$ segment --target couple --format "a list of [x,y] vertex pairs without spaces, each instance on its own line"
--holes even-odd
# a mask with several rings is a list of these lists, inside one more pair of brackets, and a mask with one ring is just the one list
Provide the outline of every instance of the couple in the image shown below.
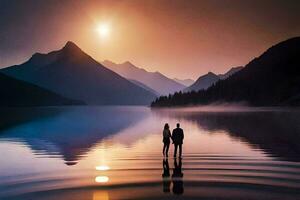
[[172,132],[172,136],[169,127],[170,126],[166,123],[164,127],[163,134],[163,144],[164,142],[163,151],[163,155],[167,157],[168,157],[168,153],[170,144],[170,139],[172,139],[174,146],[174,156],[175,158],[177,154],[177,150],[179,146],[179,157],[183,156],[182,155],[182,147],[184,136],[183,130],[180,128],[180,124],[178,122],[176,126],[177,126]]

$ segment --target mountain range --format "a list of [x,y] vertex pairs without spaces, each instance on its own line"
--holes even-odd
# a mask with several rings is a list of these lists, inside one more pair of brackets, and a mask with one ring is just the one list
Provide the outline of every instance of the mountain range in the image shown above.
[[137,81],[145,85],[153,90],[157,93],[161,95],[167,95],[181,90],[185,88],[186,86],[175,81],[165,76],[159,72],[149,72],[141,68],[136,67],[136,66],[129,62],[128,61],[120,64],[117,64],[113,62],[106,60],[102,62],[103,65],[108,68],[115,72],[128,79]]
[[243,68],[243,66],[239,66],[237,67],[233,67],[228,71],[224,74],[220,74],[217,76],[221,77],[219,78],[223,80],[226,79],[232,75],[239,71]]
[[146,105],[162,94],[167,95],[175,93],[169,97],[163,96],[154,101],[151,106],[166,106],[196,104],[207,104],[215,102],[246,102],[251,105],[260,106],[295,105],[300,105],[300,73],[298,69],[300,62],[297,58],[300,47],[300,36],[282,42],[272,47],[260,56],[249,63],[244,67],[234,67],[224,74],[215,74],[211,72],[200,77],[188,88],[178,82],[192,83],[192,80],[171,79],[158,72],[149,72],[128,62],[117,64],[106,60],[101,64],[88,55],[72,42],[67,42],[62,49],[45,54],[37,53],[24,63],[1,69],[0,74],[1,91],[4,96],[0,101],[0,106],[33,106],[78,104],[101,105]]
[[195,81],[191,79],[182,79],[174,78],[173,80],[187,87],[191,86]]
[[219,102],[246,102],[250,105],[257,106],[275,106],[290,105],[288,106],[300,105],[300,72],[299,68],[300,64],[299,54],[300,50],[300,37],[295,37],[279,43],[270,48],[260,56],[254,59],[250,62],[242,69],[226,79],[219,81],[206,90],[201,90],[197,92],[177,93],[170,97],[161,97],[151,104],[153,106],[175,106],[207,104]]
[[219,76],[211,72],[208,73],[204,75],[199,77],[195,82],[195,83],[183,90],[185,92],[193,91],[197,91],[202,89],[206,89],[215,83],[219,80],[220,80]]
[[27,82],[21,81],[0,73],[0,89],[1,95],[0,102],[0,106],[6,106],[4,107],[11,106],[49,106],[66,105],[83,104],[83,102],[68,99],[48,90],[45,89]]
[[143,88],[148,91],[149,91],[157,96],[161,96],[160,95],[158,92],[144,84],[144,83],[138,81],[136,80],[130,79],[128,80],[135,84]]
[[221,74],[217,75],[211,72],[199,77],[193,84],[185,89],[184,88],[184,92],[195,91],[204,90],[208,88],[217,82],[217,81],[226,79],[227,78],[237,72],[243,68],[243,67],[239,66],[241,67],[234,67],[232,68],[224,74]]
[[9,67],[0,70],[0,72],[17,79],[25,81],[54,92],[65,97],[82,101],[90,105],[147,105],[156,98],[156,94],[137,85],[108,69],[81,50],[77,45],[72,42],[67,42],[65,46],[60,50],[51,52],[47,54],[36,53],[26,62],[22,64]]

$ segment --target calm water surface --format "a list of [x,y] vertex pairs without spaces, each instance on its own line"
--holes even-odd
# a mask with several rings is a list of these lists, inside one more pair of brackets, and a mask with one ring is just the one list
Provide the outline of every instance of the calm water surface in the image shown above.
[[[42,199],[102,200],[121,199],[170,199],[175,197],[182,199],[300,199],[300,112],[296,110],[270,109],[251,109],[221,111],[217,109],[208,109],[192,108],[188,109],[154,110],[144,107],[68,107],[60,108],[20,108],[0,109],[0,199]],[[175,158],[164,159],[162,155],[162,127],[167,121],[173,129],[178,121],[185,132],[185,136],[182,159]],[[174,147],[170,146],[170,156]]]

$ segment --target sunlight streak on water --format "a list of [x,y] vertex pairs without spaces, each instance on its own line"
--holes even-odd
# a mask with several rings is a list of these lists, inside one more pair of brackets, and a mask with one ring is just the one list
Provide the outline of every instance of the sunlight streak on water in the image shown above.
[[100,183],[105,183],[109,181],[109,177],[105,176],[98,176],[95,178],[95,182]]
[[94,191],[93,194],[93,200],[109,200],[109,195],[107,191]]
[[94,167],[97,169],[95,170],[104,171],[111,169],[110,168],[110,167],[105,165],[102,165]]

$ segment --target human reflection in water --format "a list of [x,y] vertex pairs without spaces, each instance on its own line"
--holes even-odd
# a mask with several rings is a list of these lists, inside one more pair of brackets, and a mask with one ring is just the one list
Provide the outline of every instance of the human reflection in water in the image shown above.
[[162,176],[163,182],[163,192],[166,193],[170,193],[170,187],[171,183],[170,176],[169,165],[167,157],[166,159],[163,159],[163,172]]
[[180,195],[184,193],[183,177],[182,168],[182,160],[183,159],[179,158],[179,163],[178,163],[176,158],[174,158],[174,167],[172,176],[173,190],[172,188],[173,194]]

